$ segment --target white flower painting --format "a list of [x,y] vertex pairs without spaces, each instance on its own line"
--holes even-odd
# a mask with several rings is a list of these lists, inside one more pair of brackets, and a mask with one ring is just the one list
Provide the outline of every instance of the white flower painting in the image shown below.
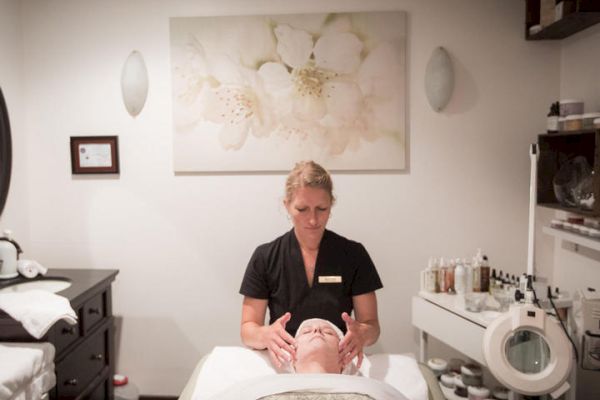
[[171,18],[170,25],[174,137],[174,166],[176,171],[288,171],[296,161],[312,159],[333,170],[396,170],[405,168],[406,28],[405,12],[389,11],[352,13],[217,17]]

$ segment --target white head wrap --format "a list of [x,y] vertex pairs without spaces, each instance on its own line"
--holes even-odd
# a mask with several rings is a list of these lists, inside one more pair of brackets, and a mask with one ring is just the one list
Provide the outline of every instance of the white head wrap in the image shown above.
[[344,335],[343,333],[336,325],[329,321],[324,319],[318,318],[313,318],[311,319],[307,319],[302,322],[298,328],[296,332],[295,338],[297,338],[299,334],[305,325],[317,322],[321,323],[324,322],[328,323],[331,328],[336,332],[340,341],[343,339]]

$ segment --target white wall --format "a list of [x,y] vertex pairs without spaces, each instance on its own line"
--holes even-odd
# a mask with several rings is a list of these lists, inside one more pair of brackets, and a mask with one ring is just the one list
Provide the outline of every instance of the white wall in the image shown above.
[[23,45],[21,31],[21,21],[20,0],[0,0],[0,86],[3,92],[7,106],[11,128],[13,158],[10,190],[4,210],[0,218],[0,226],[4,229],[11,229],[20,245],[25,249],[29,248],[28,235],[27,203],[28,199],[27,190],[28,183],[27,168],[27,140],[23,125],[23,115],[24,109],[22,87],[22,73]]
[[[586,112],[600,111],[600,76],[599,72],[600,58],[600,25],[596,25],[562,41],[561,45],[560,66],[560,98],[576,98],[584,101]],[[582,247],[576,248],[572,244],[546,237],[542,239],[554,245],[553,273],[555,284],[572,293],[579,289],[583,289],[591,286],[600,289],[600,252]],[[578,389],[577,398],[587,399],[600,398],[600,373],[580,371],[578,378]],[[549,217],[544,220],[545,226],[549,225],[549,219],[555,215],[549,212]],[[564,218],[564,213],[556,213],[560,218]]]
[[[399,173],[335,173],[334,178],[338,200],[329,228],[365,244],[380,271],[385,287],[378,294],[383,335],[372,352],[415,352],[416,338],[410,320],[410,298],[418,289],[418,275],[430,255],[471,256],[479,246],[485,249],[494,266],[517,274],[525,270],[529,166],[528,146],[544,128],[548,104],[559,96],[559,44],[523,40],[524,8],[523,2],[487,1],[309,0],[302,2],[229,0],[123,1],[27,0],[22,3],[24,102],[27,106],[24,118],[29,172],[27,208],[31,242],[26,255],[50,267],[120,269],[114,288],[114,312],[123,317],[117,370],[130,376],[144,394],[173,395],[180,391],[198,359],[216,345],[239,344],[240,297],[237,293],[248,258],[256,245],[272,239],[290,227],[281,205],[285,174],[217,174],[173,175],[169,46],[169,17],[338,11],[403,10],[408,12],[408,73],[409,169]],[[119,177],[75,177],[70,174],[69,135],[119,134],[121,172]],[[446,111],[437,114],[429,108],[424,93],[424,69],[434,47],[442,45],[450,52],[456,67],[456,92]],[[151,84],[146,109],[134,120],[127,114],[121,100],[119,83],[122,64],[134,48],[145,56]]]

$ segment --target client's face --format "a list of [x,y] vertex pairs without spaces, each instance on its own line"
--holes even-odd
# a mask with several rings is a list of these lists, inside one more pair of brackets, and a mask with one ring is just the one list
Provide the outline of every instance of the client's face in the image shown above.
[[[341,367],[338,352],[340,340],[335,330],[325,321],[316,321],[305,324],[296,336],[296,354],[297,358],[296,367],[296,372],[318,372],[341,373]],[[321,371],[315,371],[315,368],[321,369]]]

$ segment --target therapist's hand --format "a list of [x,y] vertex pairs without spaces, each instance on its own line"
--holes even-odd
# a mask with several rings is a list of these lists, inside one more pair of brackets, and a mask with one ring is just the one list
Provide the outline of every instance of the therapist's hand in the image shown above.
[[340,361],[344,367],[351,362],[354,357],[358,356],[357,364],[357,368],[360,368],[364,357],[363,350],[366,339],[364,335],[364,329],[361,323],[351,318],[347,312],[342,313],[342,318],[346,324],[347,331],[344,337],[339,344],[339,353]]
[[284,364],[289,362],[293,359],[295,359],[295,340],[285,329],[286,324],[291,318],[291,313],[288,312],[266,328],[264,339],[272,363],[279,368]]

